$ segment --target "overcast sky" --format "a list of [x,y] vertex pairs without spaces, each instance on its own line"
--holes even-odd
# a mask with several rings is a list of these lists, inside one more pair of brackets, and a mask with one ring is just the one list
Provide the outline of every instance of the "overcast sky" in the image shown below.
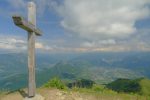
[[[37,37],[36,42],[36,47],[39,51],[50,52],[78,52],[101,51],[117,52],[128,51],[150,51],[150,0],[34,0],[37,5],[37,25],[43,32],[43,37]],[[31,0],[0,0],[0,51],[17,52],[21,52],[27,50],[26,43],[27,45],[27,33],[23,30],[19,28],[14,25],[11,16],[14,15],[21,15],[27,18],[27,2]]]

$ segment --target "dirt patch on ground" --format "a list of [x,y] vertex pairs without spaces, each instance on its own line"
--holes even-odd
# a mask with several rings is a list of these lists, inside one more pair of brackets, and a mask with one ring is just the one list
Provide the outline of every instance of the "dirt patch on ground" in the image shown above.
[[[69,92],[61,91],[57,89],[39,89],[37,90],[37,94],[38,94],[42,95],[45,99],[46,100],[95,100],[97,99],[91,96],[86,96],[83,94],[76,92]],[[12,93],[8,93],[0,96],[0,100],[23,100],[27,95],[27,91],[25,90],[20,90]]]

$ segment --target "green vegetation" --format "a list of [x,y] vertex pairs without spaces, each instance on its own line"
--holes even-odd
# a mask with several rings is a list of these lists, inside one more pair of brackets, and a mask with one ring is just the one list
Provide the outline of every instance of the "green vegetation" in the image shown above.
[[150,96],[145,96],[136,94],[126,93],[122,93],[116,92],[112,90],[107,88],[103,85],[99,85],[95,84],[92,88],[76,88],[78,87],[72,88],[71,92],[72,91],[83,93],[86,95],[91,95],[97,98],[99,98],[95,100],[103,100],[101,99],[106,100],[150,100]]
[[[149,79],[145,79],[143,78],[134,80],[124,79],[119,79],[107,85],[103,85],[97,84],[91,80],[85,79],[76,80],[76,81],[69,84],[73,84],[72,87],[69,87],[68,84],[66,84],[60,79],[56,77],[50,80],[45,84],[43,86],[44,88],[39,88],[43,90],[40,91],[44,91],[44,90],[46,87],[46,91],[51,89],[51,87],[53,92],[53,89],[56,93],[55,88],[62,90],[60,91],[65,91],[63,95],[65,95],[65,96],[69,95],[68,97],[69,99],[69,96],[74,96],[75,98],[78,94],[83,98],[94,98],[90,100],[94,100],[129,100],[150,100],[150,94],[149,96],[150,91],[150,87],[149,83],[150,81]],[[7,92],[5,95],[3,91],[2,94],[0,92],[0,98],[4,96],[9,95]],[[111,84],[112,88],[114,85],[117,90],[115,90],[107,87]],[[135,90],[138,90],[138,92],[135,92]],[[11,92],[9,93],[13,93],[15,92]],[[137,84],[138,82],[138,86]],[[126,91],[123,91],[124,90]]]
[[146,95],[150,96],[150,80],[148,79],[142,78],[140,79],[131,80],[129,79],[119,79],[113,82],[106,85],[106,87],[115,91],[119,92],[134,93],[142,95]]
[[141,89],[140,94],[145,95],[149,95],[150,97],[150,80],[148,79],[141,79],[139,82],[139,83],[141,87]]
[[95,82],[91,80],[85,79],[82,79],[78,80],[74,81],[76,82],[69,83],[66,85],[70,88],[76,87],[83,88],[91,88]]
[[49,88],[53,88],[62,89],[66,89],[67,88],[65,84],[58,78],[54,78],[50,80],[45,84],[44,83],[44,87]]
[[104,92],[104,90],[106,90],[105,86],[104,85],[100,85],[94,84],[92,88],[92,90],[99,92]]
[[[97,97],[101,97],[105,98],[109,97],[110,98],[122,98],[119,100],[150,100],[150,80],[146,79],[143,78],[134,80],[126,79],[119,79],[113,82],[108,84],[109,85],[101,85],[97,84],[90,80],[84,79],[78,80],[74,82],[66,84],[66,86],[59,78],[55,78],[47,82],[44,86],[44,87],[53,88],[53,87],[59,89],[67,89],[67,91],[81,92],[82,93],[93,95]],[[114,100],[116,99],[111,99]],[[67,88],[68,86],[68,90]],[[109,98],[108,100],[110,100]]]
[[111,83],[107,84],[107,88],[109,88],[118,92],[124,92],[129,93],[127,92],[133,93],[137,93],[135,92],[140,91],[140,86],[137,81],[137,80],[123,79],[119,79]]

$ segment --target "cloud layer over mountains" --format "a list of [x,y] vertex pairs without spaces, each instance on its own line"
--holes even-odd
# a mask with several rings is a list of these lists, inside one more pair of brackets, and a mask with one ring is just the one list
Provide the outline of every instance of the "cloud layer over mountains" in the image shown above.
[[[52,51],[64,51],[62,52],[69,51],[78,51],[76,52],[85,51],[137,51],[135,50],[144,51],[150,51],[150,39],[149,41],[150,33],[150,27],[145,26],[150,24],[146,21],[150,21],[150,0],[35,0],[37,4],[38,14],[41,20],[46,20],[42,16],[47,16],[51,13],[55,13],[56,18],[58,26],[64,29],[64,35],[60,38],[56,39],[50,38],[53,36],[48,35],[42,40],[36,44],[37,48],[40,49]],[[24,11],[26,6],[27,0],[5,0],[11,6],[9,7],[15,9],[14,11]],[[44,21],[47,23],[53,21],[54,17],[50,17],[49,20]],[[145,23],[138,27],[139,21]],[[3,43],[1,43],[0,48],[3,48]],[[11,46],[7,48],[9,48],[14,45],[9,45]],[[15,42],[11,43],[19,44]]]

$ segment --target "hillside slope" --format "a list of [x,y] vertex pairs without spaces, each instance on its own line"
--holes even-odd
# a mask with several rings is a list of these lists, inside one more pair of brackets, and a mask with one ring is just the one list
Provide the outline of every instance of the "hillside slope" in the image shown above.
[[119,79],[111,83],[107,84],[107,88],[111,89],[118,92],[134,93],[137,93],[143,95],[149,95],[150,97],[150,80],[145,78],[140,78],[142,79],[129,80],[131,79]]
[[[150,52],[123,52],[119,53],[99,52],[92,52],[90,53],[68,54],[49,54],[45,53],[40,54],[40,53],[36,54],[36,73],[37,87],[39,87],[46,82],[51,78],[56,76],[66,81],[73,81],[77,79],[90,79],[94,81],[99,84],[106,84],[111,82],[119,78],[135,79],[137,78],[146,77],[150,78],[150,72],[149,74],[150,66]],[[5,90],[3,89],[10,90],[14,90],[26,87],[28,82],[27,81],[28,76],[27,59],[27,54],[23,53],[11,53],[7,54],[0,54],[0,90]],[[7,70],[10,69],[12,70]]]

